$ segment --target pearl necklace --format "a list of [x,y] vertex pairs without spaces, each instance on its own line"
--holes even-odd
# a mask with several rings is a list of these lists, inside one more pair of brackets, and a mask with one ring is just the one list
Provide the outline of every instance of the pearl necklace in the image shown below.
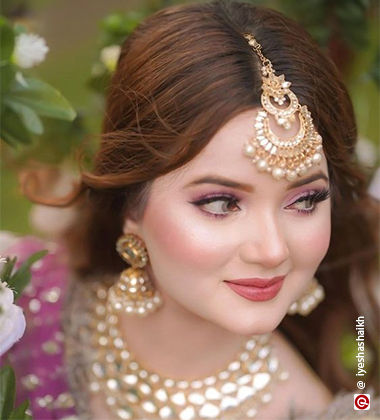
[[107,288],[102,286],[97,291],[97,302],[93,316],[96,328],[93,344],[94,356],[89,366],[90,390],[95,393],[100,391],[104,394],[106,403],[115,416],[120,419],[177,419],[182,420],[205,419],[234,419],[238,410],[241,419],[242,412],[247,418],[254,418],[260,405],[271,400],[270,386],[277,380],[286,380],[289,375],[286,371],[280,372],[278,359],[271,354],[270,334],[254,335],[247,339],[238,355],[237,359],[231,362],[223,369],[210,376],[194,381],[175,380],[144,369],[129,350],[120,330],[118,316],[111,312],[107,304]]

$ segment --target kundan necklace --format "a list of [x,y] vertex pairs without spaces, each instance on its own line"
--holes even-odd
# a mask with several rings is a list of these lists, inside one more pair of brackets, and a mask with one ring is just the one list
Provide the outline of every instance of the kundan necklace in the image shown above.
[[[104,392],[106,404],[118,419],[177,419],[182,420],[205,419],[229,419],[239,418],[243,415],[249,418],[255,417],[259,407],[271,400],[270,386],[278,380],[286,380],[289,375],[286,371],[280,371],[278,359],[271,354],[270,334],[254,335],[247,339],[236,359],[213,375],[192,381],[176,380],[149,371],[139,364],[135,357],[128,349],[127,344],[121,334],[118,317],[107,304],[107,288],[102,286],[97,291],[98,302],[95,306],[94,320],[96,328],[93,345],[96,350],[90,366],[90,388],[92,392]],[[239,417],[235,417],[238,410]]]

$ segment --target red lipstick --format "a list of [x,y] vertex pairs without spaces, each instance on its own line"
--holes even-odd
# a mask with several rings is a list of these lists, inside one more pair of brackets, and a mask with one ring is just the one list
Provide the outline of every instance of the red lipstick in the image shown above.
[[277,295],[281,288],[284,280],[285,276],[280,276],[269,279],[258,278],[238,279],[232,280],[230,281],[226,281],[227,285],[235,292],[241,296],[252,301],[264,301],[272,299]]

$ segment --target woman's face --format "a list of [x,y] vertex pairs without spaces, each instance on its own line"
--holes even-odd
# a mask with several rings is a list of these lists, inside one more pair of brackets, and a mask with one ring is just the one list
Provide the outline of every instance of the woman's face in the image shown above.
[[[286,314],[288,307],[305,292],[328,249],[330,238],[330,201],[325,191],[329,189],[327,163],[324,155],[320,165],[312,167],[298,182],[317,174],[321,175],[303,185],[293,186],[291,182],[284,179],[278,181],[267,173],[260,172],[242,152],[245,142],[254,134],[255,109],[240,114],[224,125],[211,140],[204,150],[186,165],[154,180],[142,220],[136,222],[126,221],[124,232],[135,232],[145,241],[150,260],[148,271],[156,288],[162,292],[163,299],[175,304],[179,310],[187,310],[203,319],[210,321],[238,334],[260,334],[274,330]],[[227,280],[254,278],[270,279],[277,276],[285,276],[282,286],[276,296],[267,300],[253,301],[239,295],[228,286]],[[282,129],[276,128],[276,134],[290,136]]]

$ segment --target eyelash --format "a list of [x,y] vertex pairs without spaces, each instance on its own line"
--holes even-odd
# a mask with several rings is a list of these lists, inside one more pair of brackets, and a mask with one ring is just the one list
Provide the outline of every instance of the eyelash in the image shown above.
[[[297,213],[305,215],[311,215],[316,209],[316,204],[325,200],[330,197],[330,189],[323,189],[318,191],[312,191],[300,197],[295,201],[291,205],[298,203],[304,202],[309,200],[313,206],[311,210],[296,209]],[[196,201],[192,202],[191,203],[199,207],[203,205],[219,201],[223,201],[231,205],[231,204],[236,205],[241,201],[236,197],[232,195],[226,194],[220,194],[218,195],[208,196]],[[202,210],[207,215],[211,217],[219,218],[223,218],[227,216],[227,213],[214,213]]]

